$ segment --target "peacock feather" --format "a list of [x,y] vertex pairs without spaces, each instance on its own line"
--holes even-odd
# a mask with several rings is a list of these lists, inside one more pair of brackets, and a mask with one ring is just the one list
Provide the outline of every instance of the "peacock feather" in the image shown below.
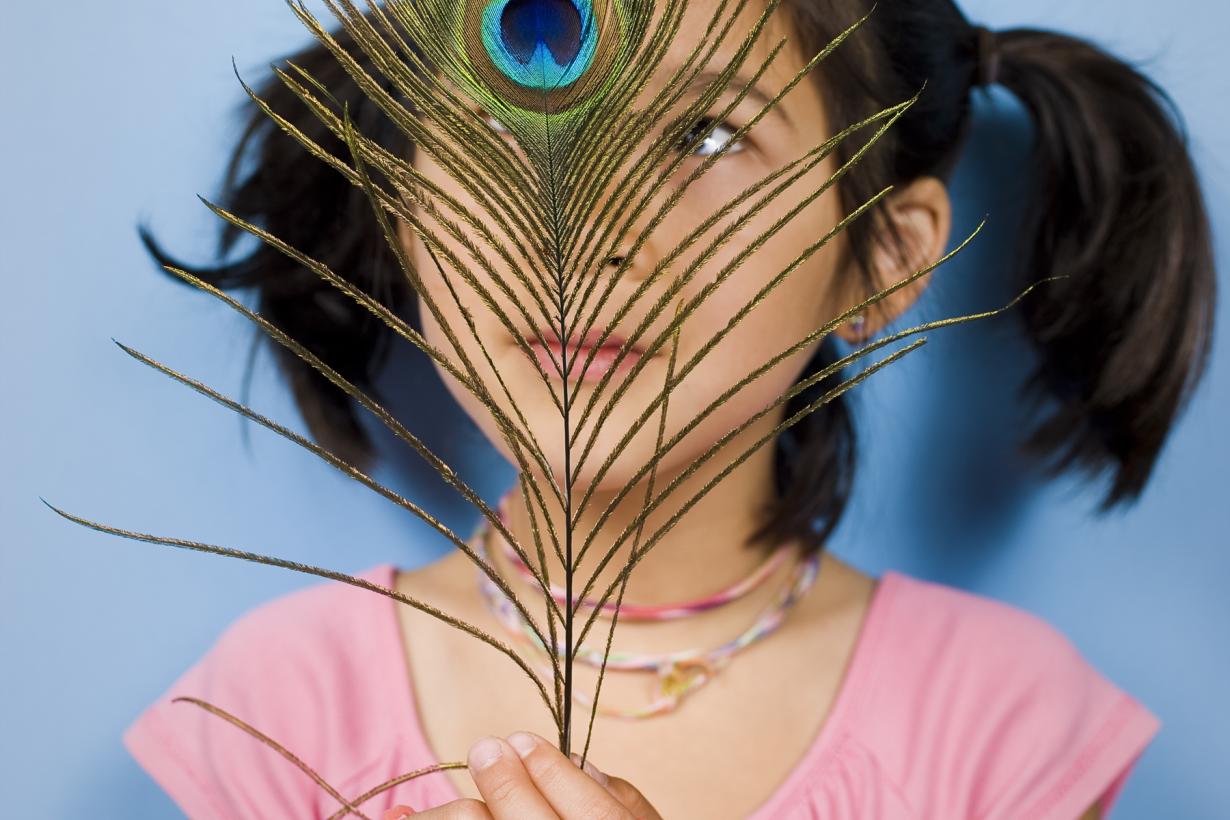
[[[810,151],[714,205],[693,233],[671,238],[658,263],[627,300],[609,305],[615,286],[649,235],[730,148],[871,15],[863,16],[820,51],[722,147],[680,175],[680,163],[707,134],[694,128],[716,108],[719,121],[744,100],[751,84],[734,87],[739,71],[760,78],[788,41],[777,41],[766,60],[751,59],[752,47],[780,0],[768,0],[747,33],[733,26],[748,0],[722,0],[703,30],[687,30],[694,44],[681,64],[640,104],[669,46],[681,32],[685,2],[632,0],[390,0],[362,11],[351,0],[323,0],[362,55],[355,55],[298,0],[288,0],[289,8],[378,108],[467,195],[463,202],[426,177],[409,158],[396,155],[358,131],[349,110],[315,76],[291,62],[276,75],[347,147],[349,156],[335,156],[294,126],[239,79],[252,100],[289,136],[364,192],[376,222],[412,286],[450,343],[444,350],[341,274],[236,214],[203,199],[212,211],[320,276],[429,357],[490,412],[517,463],[521,497],[535,514],[532,543],[520,543],[479,495],[398,420],[301,343],[221,290],[172,265],[167,270],[231,306],[375,415],[467,499],[530,567],[545,567],[546,549],[560,558],[575,600],[588,596],[599,573],[626,542],[633,548],[616,581],[599,591],[599,600],[621,599],[634,566],[689,508],[760,446],[872,374],[924,344],[925,336],[889,353],[808,404],[742,452],[728,457],[723,446],[753,422],[833,373],[887,346],[930,329],[1001,313],[1026,294],[996,310],[917,325],[870,342],[793,387],[719,441],[665,487],[656,486],[657,463],[690,429],[777,363],[831,333],[839,324],[941,265],[967,245],[983,224],[943,258],[840,314],[801,340],[783,339],[779,350],[669,438],[663,421],[675,386],[775,287],[892,189],[887,186],[844,218],[730,316],[730,323],[688,361],[676,361],[679,327],[766,241],[856,164],[923,91],[817,142]],[[462,629],[508,657],[533,680],[559,732],[560,749],[570,752],[573,657],[596,621],[552,600],[545,571],[535,573],[547,604],[533,613],[467,542],[415,502],[383,486],[326,448],[118,341],[125,353],[299,445],[423,520],[463,552],[507,594],[550,654],[552,681],[542,681],[511,646],[475,626],[410,596],[347,574],[249,551],[107,526],[51,507],[69,520],[107,533],[290,569],[368,589]],[[617,357],[641,343],[646,354],[622,377],[614,367],[581,399],[568,378],[554,379],[540,363],[538,372],[559,414],[569,473],[560,477],[496,367],[493,379],[481,376],[491,357],[473,319],[488,310],[537,362],[520,329],[530,327],[540,340],[588,332],[603,312],[624,323],[636,307],[643,315]],[[592,489],[574,481],[581,466],[596,456],[596,431],[609,425],[612,409],[655,350],[671,351],[663,386],[597,468],[602,477],[636,431],[657,421],[656,448],[601,518],[630,492],[646,488],[643,510],[613,544],[599,544],[574,531],[577,517],[593,500]],[[687,252],[708,260],[757,214],[777,203],[783,190],[847,142],[863,141],[833,176],[703,283],[694,281],[704,265],[679,263]],[[249,732],[310,774],[340,805],[335,817],[356,814],[364,800],[413,776],[466,765],[457,761],[409,773],[358,796],[343,796],[274,739],[203,700],[184,698]],[[450,321],[398,237],[403,226],[424,246],[462,321]],[[685,477],[719,455],[730,460],[702,490],[685,500],[671,495]],[[694,98],[685,96],[723,41],[734,43],[733,59],[719,67]],[[665,502],[678,510],[662,527],[643,533],[645,519]],[[594,275],[622,247],[632,248],[609,276]],[[564,528],[552,527],[549,507],[566,511]],[[462,337],[475,341],[482,360],[468,355]],[[573,372],[565,352],[558,375]],[[591,709],[584,753],[588,753],[594,713]],[[608,653],[618,613],[605,636]],[[561,629],[568,649],[555,651]],[[600,339],[578,371],[588,368]]]

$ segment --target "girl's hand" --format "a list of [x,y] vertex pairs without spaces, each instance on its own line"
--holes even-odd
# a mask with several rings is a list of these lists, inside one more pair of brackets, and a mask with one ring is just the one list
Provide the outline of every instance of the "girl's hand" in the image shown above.
[[578,767],[579,755],[569,758],[544,738],[529,732],[515,732],[505,741],[495,737],[482,738],[470,748],[468,756],[469,769],[483,800],[463,799],[410,815],[397,813],[401,807],[390,810],[385,816],[396,818],[407,816],[424,820],[662,820],[661,816],[632,784],[620,778],[604,775],[587,760],[585,771]]

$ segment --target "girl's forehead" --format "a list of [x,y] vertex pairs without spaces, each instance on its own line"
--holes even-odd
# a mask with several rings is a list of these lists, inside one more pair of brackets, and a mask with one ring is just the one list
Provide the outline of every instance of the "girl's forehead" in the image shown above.
[[[713,83],[715,73],[723,70],[736,61],[740,50],[764,13],[765,4],[759,0],[748,2],[735,14],[736,3],[731,0],[687,0],[680,22],[651,77],[649,87],[656,90],[690,62],[694,69],[699,62],[702,75]],[[756,82],[759,88],[774,95],[803,68],[802,51],[784,3],[779,3],[756,35],[735,75],[750,79],[773,53],[774,49],[782,39],[787,40]],[[660,3],[651,17],[650,31],[656,27],[661,18]],[[732,78],[729,86],[735,90],[744,84]],[[703,46],[695,58],[692,54],[703,41]]]
[[[761,0],[751,0],[735,13],[736,3],[731,0],[687,0],[678,27],[633,104],[645,107],[669,84],[679,87],[678,73],[687,66],[687,81],[676,107],[681,107],[717,83],[721,89],[718,104],[748,89],[735,114],[744,118],[768,105],[805,67],[804,52],[785,3],[778,3],[747,47],[747,53],[725,81],[720,75],[733,65],[767,8]],[[815,85],[815,76],[804,78],[771,107],[763,127],[773,128],[775,123],[785,130],[770,132],[779,136],[823,133],[829,124]],[[661,4],[652,15],[649,28],[652,33],[661,19]]]

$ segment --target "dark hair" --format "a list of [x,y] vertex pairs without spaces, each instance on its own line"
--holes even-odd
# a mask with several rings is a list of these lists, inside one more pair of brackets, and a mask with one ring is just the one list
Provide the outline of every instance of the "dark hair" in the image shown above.
[[[1049,396],[1057,410],[1027,436],[1022,449],[1033,457],[1053,457],[1050,475],[1075,467],[1091,472],[1114,471],[1101,511],[1140,496],[1172,425],[1204,371],[1211,346],[1215,289],[1210,229],[1180,116],[1165,92],[1134,68],[1081,38],[1019,27],[995,33],[999,82],[1023,102],[1036,125],[1030,192],[1012,273],[1018,291],[1047,275],[1068,275],[1036,289],[1014,307],[1038,353],[1039,365],[1023,388],[1031,397]],[[978,75],[978,31],[949,0],[897,0],[879,3],[865,24],[817,67],[829,120],[844,126],[913,96],[925,77],[927,86],[917,101],[841,181],[837,189],[847,214],[882,188],[927,176],[949,178],[969,128],[971,90]],[[286,134],[249,100],[250,116],[227,170],[219,204],[313,257],[418,326],[416,300],[374,220],[354,218],[370,207],[364,193]],[[166,256],[143,226],[140,237],[159,264],[174,264],[222,288],[254,287],[260,313],[371,395],[392,334],[386,325],[314,273],[263,243],[244,259],[210,268],[191,268]],[[810,551],[821,549],[846,508],[856,465],[856,435],[847,404],[839,397],[809,415],[775,442],[777,500],[748,542],[771,546],[796,538]],[[353,400],[290,352],[260,334],[272,347],[311,433],[319,443],[362,469],[373,457],[371,442],[357,422]],[[326,48],[317,43],[290,58],[346,103],[361,132],[398,156],[410,157],[414,146],[363,93]],[[805,55],[813,54],[870,10],[871,0],[784,0]],[[272,108],[335,157],[349,158],[347,148],[273,75],[255,90]],[[899,253],[905,248],[880,204],[843,234],[869,296],[875,292],[870,261],[873,243],[888,238]],[[838,372],[791,399],[784,412],[789,416],[842,381]],[[830,334],[805,368],[804,378],[839,358]],[[334,36],[378,81],[386,81],[343,30]],[[226,222],[219,241],[219,259],[225,259],[243,232]],[[255,150],[255,165],[240,182],[240,170],[248,149]],[[843,164],[854,149],[844,142],[836,157]]]

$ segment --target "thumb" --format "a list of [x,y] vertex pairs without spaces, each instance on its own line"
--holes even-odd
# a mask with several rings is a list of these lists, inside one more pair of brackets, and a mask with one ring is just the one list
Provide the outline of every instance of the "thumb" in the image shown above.
[[636,820],[662,820],[661,816],[644,795],[632,784],[628,781],[615,776],[608,776],[607,790],[623,805],[628,809]]
[[[587,758],[582,769],[598,782],[627,809],[638,820],[662,820],[661,816],[642,793],[630,782],[621,778],[603,773]],[[570,753],[570,757],[576,765],[581,766],[581,756],[575,753]]]
[[609,779],[607,775],[599,770],[589,759],[586,759],[582,767],[582,756],[575,752],[570,752],[569,757],[573,763],[583,770],[594,780],[605,787],[609,787]]

